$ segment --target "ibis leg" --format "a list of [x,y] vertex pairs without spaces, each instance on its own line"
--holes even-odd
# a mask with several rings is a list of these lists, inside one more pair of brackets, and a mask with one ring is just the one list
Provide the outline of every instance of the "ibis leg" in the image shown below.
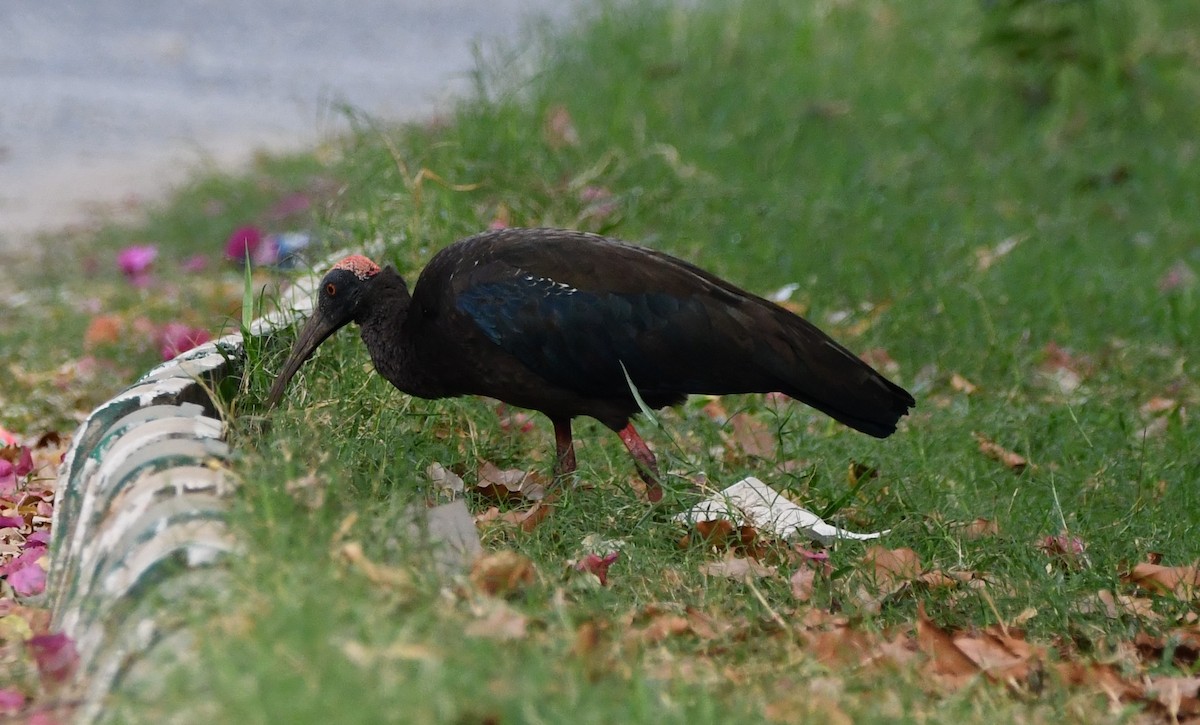
[[576,460],[570,418],[564,419],[552,419],[554,429],[556,448],[555,477],[567,476],[574,473],[576,469]]
[[652,503],[661,500],[663,493],[657,478],[659,474],[656,459],[653,453],[630,422],[617,433],[634,460],[640,477],[645,483],[647,487],[647,496]]

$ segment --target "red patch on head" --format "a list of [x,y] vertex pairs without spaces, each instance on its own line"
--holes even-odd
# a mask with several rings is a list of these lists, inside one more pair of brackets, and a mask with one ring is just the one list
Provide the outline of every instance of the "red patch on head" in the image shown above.
[[371,278],[380,271],[380,267],[375,263],[366,257],[361,255],[352,255],[343,259],[334,265],[332,269],[336,269],[347,270],[351,272],[360,280],[365,280]]

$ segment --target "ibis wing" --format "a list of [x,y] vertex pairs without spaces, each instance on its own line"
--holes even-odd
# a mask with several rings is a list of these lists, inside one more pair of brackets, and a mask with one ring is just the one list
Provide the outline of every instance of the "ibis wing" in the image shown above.
[[[702,300],[652,292],[618,294],[580,290],[547,278],[523,275],[504,280],[481,283],[457,295],[457,309],[468,315],[488,338],[546,380],[590,396],[611,398],[629,395],[622,365],[646,399],[674,400],[690,392],[709,392],[721,374],[713,368],[715,350],[726,342],[713,327]],[[718,357],[729,358],[728,351]]]

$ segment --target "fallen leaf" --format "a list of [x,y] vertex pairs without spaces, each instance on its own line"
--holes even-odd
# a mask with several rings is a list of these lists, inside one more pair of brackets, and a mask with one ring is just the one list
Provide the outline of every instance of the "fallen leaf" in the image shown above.
[[610,567],[616,560],[619,555],[620,551],[614,551],[603,556],[595,554],[588,554],[574,563],[573,565],[576,570],[583,572],[587,572],[595,575],[602,586],[607,586],[607,574]]
[[645,643],[657,643],[669,637],[682,635],[691,631],[691,625],[687,617],[668,610],[660,610],[656,605],[652,605],[633,617],[634,620],[644,620],[645,624],[641,626],[630,626],[627,630],[626,638]]
[[26,700],[25,695],[19,690],[13,687],[0,688],[0,715],[7,716],[15,715],[24,707]]
[[91,319],[84,333],[84,349],[91,350],[102,345],[115,344],[121,340],[123,328],[120,318],[115,315],[100,315]]
[[478,480],[475,490],[491,499],[502,503],[525,500],[536,501],[545,497],[546,491],[545,481],[538,474],[518,469],[500,469],[490,461],[483,460],[478,471]]
[[980,452],[987,457],[1000,462],[1013,471],[1021,472],[1029,465],[1026,458],[1010,450],[1006,449],[979,433],[972,433],[977,442]]
[[[757,530],[751,526],[736,526],[730,521],[726,519],[715,519],[704,521],[696,521],[692,527],[696,541],[710,548],[720,550],[733,548],[741,552],[753,554],[755,549],[754,545],[757,538]],[[693,534],[686,534],[679,541],[680,548],[689,548],[693,543]]]
[[878,478],[879,474],[878,470],[873,466],[855,461],[851,461],[848,465],[847,476],[848,483],[852,486],[858,486],[862,481]]
[[1134,566],[1131,571],[1121,577],[1124,581],[1141,587],[1152,593],[1159,594],[1172,594],[1181,601],[1192,601],[1196,598],[1200,584],[1200,572],[1196,565],[1171,567],[1147,563],[1139,563]]
[[543,126],[543,137],[550,148],[557,150],[567,147],[578,146],[580,141],[579,136],[569,112],[564,105],[552,105],[547,109]]
[[285,491],[299,504],[310,510],[314,511],[323,508],[328,481],[318,474],[312,473],[304,476],[290,480],[285,485]]
[[33,596],[41,593],[45,590],[46,580],[46,572],[40,564],[33,563],[22,567],[8,575],[7,580],[17,595],[24,597]]
[[532,562],[526,557],[514,551],[502,550],[478,558],[472,567],[469,577],[472,584],[480,591],[491,596],[503,597],[515,594],[535,581],[536,571]]
[[950,380],[951,389],[969,395],[973,394],[978,391],[978,386],[973,383],[958,373],[953,373]]
[[1146,697],[1156,701],[1163,707],[1171,723],[1190,720],[1200,714],[1200,676],[1178,677],[1159,676],[1151,678],[1146,687]]
[[413,584],[413,577],[407,570],[379,564],[369,559],[365,554],[360,543],[355,541],[348,541],[339,548],[338,553],[340,558],[363,575],[374,584],[390,589],[401,591],[409,591]]
[[1028,234],[1009,236],[991,247],[982,247],[975,250],[977,270],[981,272],[989,270],[997,262],[1005,257],[1015,249],[1020,243],[1029,238]]
[[1139,407],[1139,411],[1142,415],[1148,417],[1168,413],[1174,410],[1178,407],[1178,403],[1175,399],[1158,396],[1155,396]]
[[984,518],[978,518],[968,522],[959,522],[950,524],[951,529],[966,539],[972,540],[999,535],[999,528],[997,522]]
[[776,457],[776,437],[769,427],[760,420],[745,413],[737,413],[728,420],[731,431],[722,435],[727,447],[727,451],[734,451],[744,456],[772,460]]
[[1082,538],[1065,533],[1061,533],[1057,535],[1044,537],[1038,544],[1038,548],[1053,558],[1073,568],[1080,568],[1085,566],[1089,563],[1086,554],[1086,544]]
[[930,660],[929,670],[933,674],[953,679],[951,684],[960,685],[980,672],[980,668],[957,644],[949,632],[932,622],[925,613],[924,605],[920,604],[918,608],[917,631],[917,639],[920,648]]
[[427,478],[436,489],[447,492],[451,494],[461,494],[464,490],[465,484],[462,478],[456,474],[442,466],[439,462],[433,462],[427,467],[425,472]]
[[1168,269],[1158,281],[1157,286],[1160,291],[1167,292],[1179,289],[1186,289],[1195,286],[1198,278],[1196,273],[1184,260],[1179,260]]
[[74,641],[63,633],[35,635],[25,643],[33,657],[43,682],[62,684],[71,679],[77,667],[79,660]]
[[864,552],[863,561],[879,587],[884,590],[894,591],[907,582],[915,579],[921,574],[921,564],[917,553],[909,548],[886,549],[879,546],[871,546]]
[[504,602],[493,601],[487,607],[482,617],[469,623],[465,629],[465,633],[470,636],[509,641],[523,639],[527,634],[528,618]]
[[1161,620],[1162,616],[1153,610],[1153,604],[1151,600],[1143,597],[1135,597],[1127,595],[1117,595],[1107,589],[1102,589],[1097,592],[1076,602],[1072,610],[1082,614],[1091,614],[1098,613],[1110,619],[1116,620],[1126,616],[1145,621],[1156,621]]
[[773,576],[776,572],[776,567],[763,565],[753,558],[742,558],[730,554],[721,560],[714,562],[707,562],[700,565],[699,570],[703,575],[720,577],[743,581],[747,581],[768,576]]
[[[859,357],[873,368],[892,377],[896,376],[900,370],[900,366],[890,355],[885,348],[871,348],[864,351]],[[855,337],[866,332],[877,317],[886,309],[886,305],[880,305],[875,307],[869,317],[847,329],[849,336]]]
[[810,600],[813,594],[817,573],[815,569],[806,565],[801,565],[792,575],[789,580],[792,594],[795,600],[801,602],[806,602]]

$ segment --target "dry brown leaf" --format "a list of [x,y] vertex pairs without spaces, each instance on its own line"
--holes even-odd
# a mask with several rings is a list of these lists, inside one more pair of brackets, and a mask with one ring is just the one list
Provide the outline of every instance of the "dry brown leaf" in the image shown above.
[[703,414],[715,422],[723,425],[728,422],[729,416],[727,411],[724,406],[720,397],[711,397],[705,404],[702,409]]
[[736,413],[729,421],[730,432],[721,434],[727,446],[727,452],[749,457],[773,460],[776,455],[776,437],[768,425],[761,421],[745,413]]
[[800,602],[807,602],[812,596],[816,578],[816,570],[809,566],[802,564],[793,574],[790,578],[791,591],[794,599]]
[[543,137],[550,148],[557,150],[567,147],[573,147],[578,145],[580,141],[579,136],[568,109],[564,105],[556,104],[547,109],[543,129]]
[[1146,697],[1162,706],[1171,723],[1179,722],[1181,719],[1190,720],[1200,715],[1200,676],[1182,677],[1159,676],[1150,678],[1146,688]]
[[669,637],[682,635],[691,631],[691,625],[688,618],[672,611],[661,610],[652,604],[639,613],[633,615],[632,620],[645,620],[641,626],[629,626],[626,630],[626,639],[643,643],[657,643]]
[[830,667],[858,666],[873,659],[873,652],[877,644],[875,635],[865,631],[845,626],[837,626],[832,629],[802,632],[805,643],[805,651],[823,664]]
[[873,479],[879,476],[878,470],[873,466],[855,461],[851,461],[848,465],[847,476],[848,483],[853,487],[858,485],[861,481]]
[[758,558],[757,531],[753,526],[736,526],[728,519],[714,519],[705,521],[697,521],[691,525],[693,533],[684,535],[678,542],[679,548],[688,548],[695,543],[701,543],[710,548],[719,550],[732,549]]
[[608,629],[606,622],[594,620],[583,621],[577,628],[571,653],[582,659],[588,659],[597,651]]
[[1170,567],[1147,563],[1140,563],[1135,565],[1131,571],[1122,576],[1123,580],[1156,594],[1172,594],[1181,601],[1192,601],[1196,598],[1200,584],[1200,572],[1196,565]]
[[1013,251],[1019,244],[1030,236],[1026,234],[1009,236],[997,243],[992,247],[980,247],[975,250],[977,270],[981,272],[987,271],[990,267]]
[[361,573],[374,584],[387,588],[400,591],[406,591],[412,588],[413,582],[412,575],[406,570],[376,563],[368,558],[365,554],[360,543],[355,541],[347,541],[338,550],[338,557]]
[[978,390],[978,386],[973,383],[958,373],[953,373],[950,380],[951,389],[969,395],[973,394]]
[[978,518],[967,522],[952,522],[948,524],[950,529],[964,538],[970,540],[974,540],[999,535],[999,529],[998,524],[994,521],[986,518]]
[[879,546],[869,546],[864,553],[863,561],[874,576],[876,583],[883,589],[893,590],[905,582],[915,579],[922,572],[919,557],[911,548],[886,549]]
[[490,499],[499,503],[542,500],[546,493],[546,482],[538,473],[516,469],[500,469],[492,462],[483,459],[478,472],[478,481],[474,490]]
[[124,325],[121,319],[114,315],[100,315],[91,319],[84,335],[84,348],[90,350],[100,345],[114,344],[120,341],[124,330]]
[[435,489],[453,494],[457,494],[464,491],[465,485],[463,479],[452,471],[447,469],[438,462],[435,461],[426,468],[426,477]]
[[494,602],[485,608],[483,616],[471,622],[466,626],[465,633],[469,636],[481,637],[500,640],[514,640],[523,639],[527,633],[528,617],[502,602]]
[[325,497],[328,481],[319,475],[314,473],[309,474],[289,481],[285,484],[285,491],[299,504],[310,510],[319,510],[325,502]]
[[1137,681],[1124,679],[1113,665],[1072,661],[1064,661],[1056,664],[1055,668],[1060,678],[1066,684],[1079,687],[1087,687],[1105,695],[1115,702],[1127,702],[1140,699],[1144,694],[1144,689]]
[[736,556],[731,553],[723,559],[715,562],[707,562],[700,565],[699,570],[703,575],[721,577],[743,581],[750,581],[754,579],[776,575],[776,567],[761,564],[753,558],[744,558]]
[[1155,396],[1139,407],[1139,411],[1142,415],[1147,417],[1171,412],[1178,407],[1178,402],[1173,399],[1159,396]]
[[503,512],[497,507],[493,506],[474,516],[475,524],[498,523],[515,526],[528,533],[546,520],[553,512],[556,495],[551,494],[543,499],[534,503],[531,507],[522,509],[515,509]]
[[1162,619],[1161,615],[1154,611],[1152,600],[1142,597],[1136,597],[1128,595],[1115,595],[1106,588],[1097,592],[1094,599],[1102,605],[1105,616],[1111,619],[1118,619],[1124,614],[1139,619],[1149,621],[1158,621]]
[[929,670],[932,674],[949,678],[948,685],[961,685],[980,672],[980,667],[956,643],[950,633],[943,629],[928,618],[922,604],[918,606],[917,639],[919,646],[929,659]]
[[999,445],[976,431],[973,436],[977,442],[980,452],[989,458],[1000,462],[1013,471],[1021,472],[1029,465],[1027,459],[1020,455]]
[[[883,348],[878,347],[865,350],[859,355],[860,359],[879,371],[893,378],[899,373],[900,367],[887,350]],[[866,332],[882,312],[886,310],[887,305],[879,305],[873,309],[871,316],[847,328],[847,332],[850,337],[856,337]]]
[[536,570],[532,562],[527,557],[508,549],[481,556],[473,565],[469,577],[473,585],[479,590],[489,595],[502,597],[514,594],[535,581]]
[[705,640],[712,640],[724,637],[735,629],[736,625],[726,620],[718,619],[697,609],[689,606],[685,612],[690,631],[699,638]]

